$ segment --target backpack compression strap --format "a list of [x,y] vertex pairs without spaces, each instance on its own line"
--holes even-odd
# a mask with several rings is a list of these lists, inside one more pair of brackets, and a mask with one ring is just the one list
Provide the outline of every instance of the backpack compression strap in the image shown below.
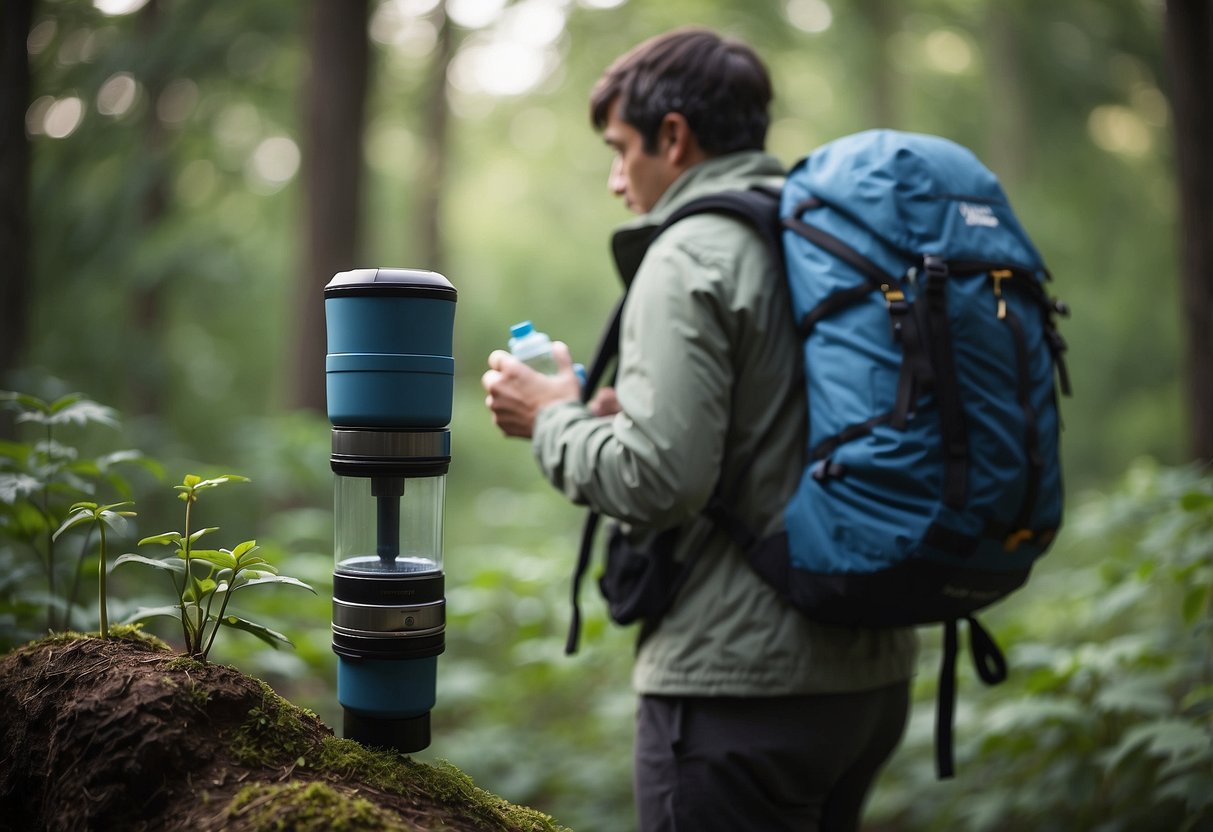
[[[944,623],[943,654],[939,682],[935,732],[937,773],[940,780],[954,776],[953,731],[956,692],[956,658],[959,651],[958,620],[952,619]],[[992,637],[973,616],[968,616],[970,649],[975,669],[980,679],[987,685],[995,685],[1007,679],[1007,667],[1005,657]]]

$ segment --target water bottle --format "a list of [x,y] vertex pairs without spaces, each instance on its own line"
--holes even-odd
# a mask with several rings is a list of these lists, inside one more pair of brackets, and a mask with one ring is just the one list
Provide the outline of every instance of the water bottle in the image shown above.
[[511,337],[508,343],[511,354],[537,371],[547,375],[556,375],[559,370],[552,353],[552,343],[550,337],[545,333],[535,330],[531,321],[527,320],[511,326]]

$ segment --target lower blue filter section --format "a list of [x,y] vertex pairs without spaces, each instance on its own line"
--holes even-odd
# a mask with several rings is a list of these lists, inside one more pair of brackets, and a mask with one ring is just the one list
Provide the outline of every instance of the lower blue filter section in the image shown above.
[[343,707],[376,717],[396,719],[418,716],[434,708],[436,696],[437,656],[404,660],[352,660],[338,656],[337,686],[338,700]]

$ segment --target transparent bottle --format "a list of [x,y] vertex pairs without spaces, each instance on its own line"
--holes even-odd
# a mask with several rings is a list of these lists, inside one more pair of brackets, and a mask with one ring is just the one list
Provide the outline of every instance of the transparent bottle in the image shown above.
[[527,320],[512,326],[508,346],[511,354],[537,371],[547,375],[556,375],[559,369],[552,354],[552,341],[546,333],[535,330],[531,321]]

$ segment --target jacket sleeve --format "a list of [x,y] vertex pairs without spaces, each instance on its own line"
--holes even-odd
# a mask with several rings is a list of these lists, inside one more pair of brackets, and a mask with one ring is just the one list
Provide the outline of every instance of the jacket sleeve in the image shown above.
[[610,418],[595,418],[580,404],[564,403],[543,409],[537,419],[532,446],[541,469],[553,484],[575,502],[588,505],[603,514],[637,526],[658,529],[676,525],[697,514],[710,498],[718,478],[729,416],[733,378],[724,277],[730,268],[725,255],[663,238],[653,245],[634,281],[623,311],[616,392],[622,411]]

